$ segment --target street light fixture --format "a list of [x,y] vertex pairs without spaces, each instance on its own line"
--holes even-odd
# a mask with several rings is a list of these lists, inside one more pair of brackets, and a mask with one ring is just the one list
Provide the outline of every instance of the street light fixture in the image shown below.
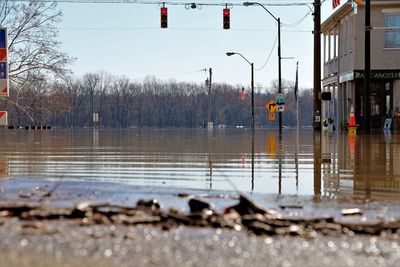
[[227,52],[226,54],[227,56],[238,55],[242,57],[251,67],[251,97],[252,115],[252,128],[254,131],[254,64],[252,63],[243,56],[242,54],[234,52]]
[[[263,4],[256,2],[244,2],[243,5],[246,6],[252,6],[257,5],[261,7],[273,18],[277,21],[278,27],[278,93],[282,93],[282,87],[281,68],[281,59],[282,61],[281,52],[281,27],[280,18],[275,17]],[[282,112],[279,112],[279,133],[281,136],[282,132]]]

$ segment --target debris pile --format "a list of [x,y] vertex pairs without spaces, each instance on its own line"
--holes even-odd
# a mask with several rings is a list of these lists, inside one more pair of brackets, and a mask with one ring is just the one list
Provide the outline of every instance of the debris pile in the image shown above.
[[[236,230],[246,230],[257,235],[290,235],[314,238],[318,233],[326,235],[343,235],[366,234],[372,235],[391,234],[400,234],[400,220],[386,222],[382,220],[378,222],[367,222],[359,221],[350,223],[342,220],[337,220],[333,217],[305,218],[297,216],[285,216],[275,209],[264,209],[248,198],[242,195],[236,205],[227,208],[221,213],[217,213],[212,204],[197,198],[190,198],[188,204],[191,210],[187,214],[174,209],[163,211],[162,206],[157,200],[140,200],[135,207],[129,207],[105,204],[92,204],[86,201],[70,208],[61,208],[32,204],[14,204],[0,203],[0,227],[8,218],[17,218],[22,221],[41,222],[48,220],[66,220],[83,225],[101,224],[106,225],[126,225],[149,224],[161,227],[166,230],[182,225],[201,227],[226,228]],[[341,212],[344,217],[362,215],[362,209],[348,209]],[[294,208],[301,209],[300,205]]]

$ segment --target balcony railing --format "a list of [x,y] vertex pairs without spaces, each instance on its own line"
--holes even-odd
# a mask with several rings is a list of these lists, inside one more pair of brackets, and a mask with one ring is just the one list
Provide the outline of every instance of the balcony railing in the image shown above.
[[324,78],[329,77],[337,74],[338,70],[338,59],[337,57],[333,59],[332,59],[327,62],[324,63]]

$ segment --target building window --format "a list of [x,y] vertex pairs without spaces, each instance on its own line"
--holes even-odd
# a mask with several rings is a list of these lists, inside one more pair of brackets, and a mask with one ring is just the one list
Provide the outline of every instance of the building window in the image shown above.
[[385,47],[388,48],[400,48],[400,15],[386,15],[385,20],[386,33],[385,34]]
[[354,17],[350,17],[349,22],[349,35],[348,42],[349,48],[348,46],[349,50],[349,53],[352,52],[353,46],[353,42],[354,38],[353,38],[354,22]]

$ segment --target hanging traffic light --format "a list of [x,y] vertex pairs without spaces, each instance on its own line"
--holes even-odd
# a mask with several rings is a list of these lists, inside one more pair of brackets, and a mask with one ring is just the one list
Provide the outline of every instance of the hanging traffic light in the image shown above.
[[168,26],[168,9],[166,7],[162,7],[161,10],[160,15],[161,13],[161,28],[167,28]]
[[230,29],[230,9],[226,8],[224,8],[223,11],[223,29]]

